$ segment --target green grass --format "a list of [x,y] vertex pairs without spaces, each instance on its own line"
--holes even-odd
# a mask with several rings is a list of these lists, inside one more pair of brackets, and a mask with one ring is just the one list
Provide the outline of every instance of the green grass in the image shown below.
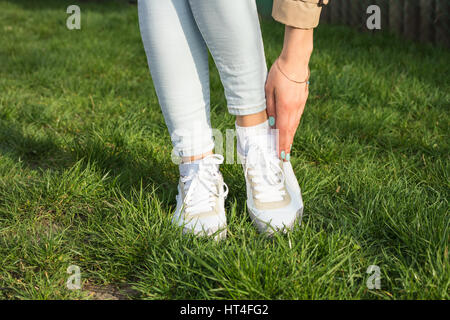
[[[346,27],[322,25],[316,30],[309,101],[295,140],[292,163],[303,191],[305,214],[302,225],[290,233],[269,239],[257,233],[246,212],[243,176],[239,165],[222,165],[222,172],[230,190],[226,205],[229,228],[228,240],[219,243],[181,235],[169,222],[174,209],[178,169],[170,160],[171,146],[148,71],[138,27],[136,6],[125,3],[81,2],[82,30],[70,31],[65,28],[66,10],[71,1],[0,1],[0,299],[44,299],[95,298],[91,292],[114,289],[134,299],[417,299],[448,299],[450,278],[448,251],[449,243],[449,50],[408,42],[387,34],[358,33]],[[233,128],[234,118],[228,114],[218,74],[211,61],[212,124],[217,129]],[[273,62],[281,48],[283,27],[269,20],[262,25],[268,64]],[[66,290],[67,267],[72,264],[80,266],[84,290]],[[381,271],[381,290],[366,289],[367,267],[378,264]]]

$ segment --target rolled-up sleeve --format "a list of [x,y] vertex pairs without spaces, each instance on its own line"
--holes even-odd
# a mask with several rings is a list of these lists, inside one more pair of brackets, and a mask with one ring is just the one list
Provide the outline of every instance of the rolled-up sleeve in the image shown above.
[[303,29],[309,29],[317,27],[319,23],[320,14],[322,9],[322,6],[327,4],[329,0],[274,0],[272,14],[273,18],[277,21],[286,25]]

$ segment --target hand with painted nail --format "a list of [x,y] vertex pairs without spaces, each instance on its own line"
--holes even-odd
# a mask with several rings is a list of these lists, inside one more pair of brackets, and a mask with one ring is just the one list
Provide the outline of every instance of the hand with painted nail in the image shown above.
[[289,161],[292,143],[308,98],[309,76],[309,59],[312,52],[313,30],[298,29],[286,26],[284,45],[283,50],[279,58],[273,64],[269,72],[265,87],[267,107],[267,112],[269,119],[269,124],[274,128],[279,129],[279,134],[278,153],[281,159]]

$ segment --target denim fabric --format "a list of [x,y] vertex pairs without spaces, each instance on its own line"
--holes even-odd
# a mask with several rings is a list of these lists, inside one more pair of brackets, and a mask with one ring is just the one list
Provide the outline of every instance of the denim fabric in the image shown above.
[[161,108],[177,155],[190,156],[201,154],[213,150],[213,142],[210,121],[210,104],[208,54],[209,49],[219,72],[224,89],[229,112],[234,115],[246,115],[260,112],[266,108],[264,86],[267,74],[263,44],[255,0],[139,0],[138,7],[140,30],[151,74]]

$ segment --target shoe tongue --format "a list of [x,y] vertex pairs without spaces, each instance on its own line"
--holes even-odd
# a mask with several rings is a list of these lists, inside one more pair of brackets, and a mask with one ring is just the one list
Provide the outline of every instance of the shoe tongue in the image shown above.
[[251,145],[256,145],[263,151],[268,153],[266,154],[272,154],[276,157],[276,151],[277,143],[276,145],[277,137],[274,130],[273,132],[272,130],[267,134],[255,135],[249,136],[247,137],[245,145],[245,150],[246,154],[247,154]]
[[[192,182],[200,167],[200,162],[203,167],[208,166],[214,166],[215,169],[218,170],[218,164],[211,161],[213,159],[202,159],[189,163],[183,163],[179,165],[180,175],[187,178],[184,185],[185,192],[188,192]],[[196,187],[196,194],[207,194],[210,192],[208,187],[203,183],[199,183]]]
[[179,165],[180,176],[191,176],[195,174],[198,171],[199,165],[195,163],[183,163]]

